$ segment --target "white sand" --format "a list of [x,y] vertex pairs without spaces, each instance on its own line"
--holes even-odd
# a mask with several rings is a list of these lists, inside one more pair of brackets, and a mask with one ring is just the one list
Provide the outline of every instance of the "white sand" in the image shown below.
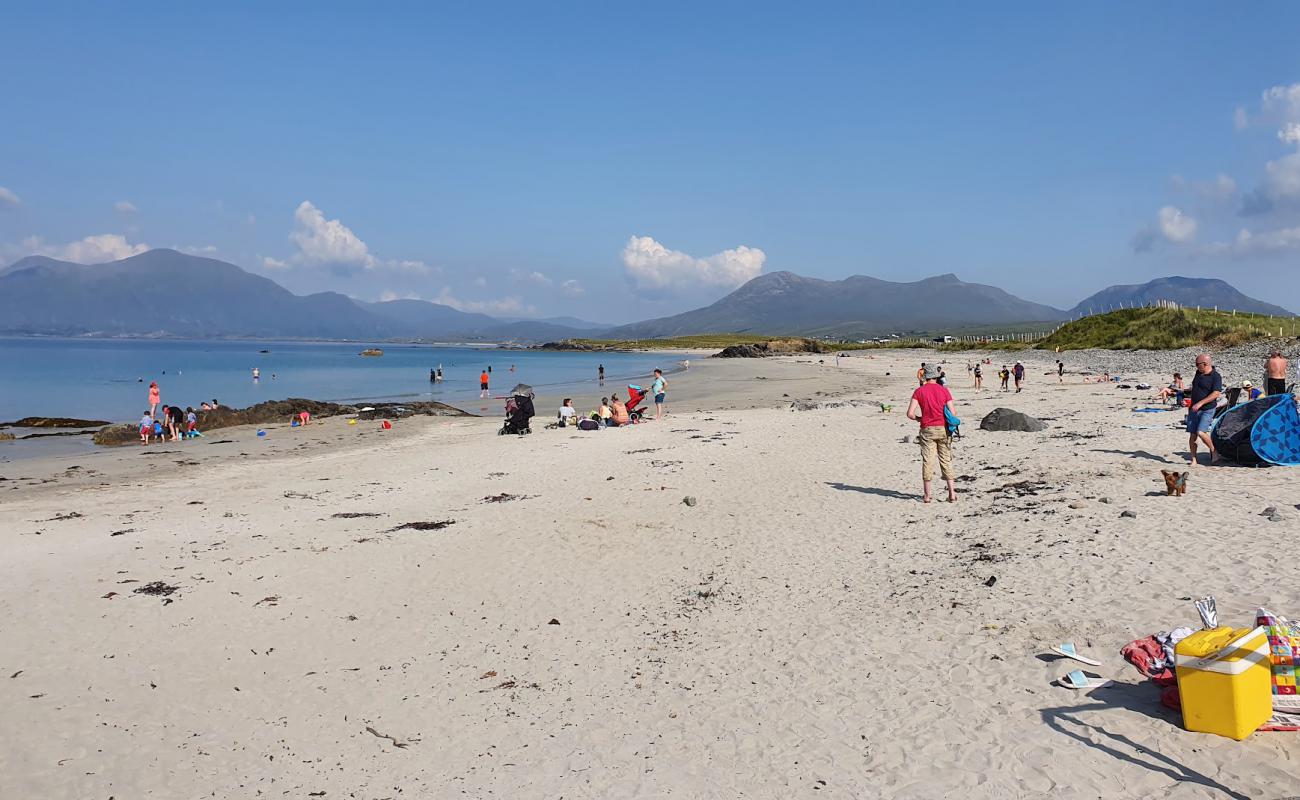
[[[965,356],[948,357],[967,435],[957,446],[961,502],[920,504],[917,447],[898,441],[915,429],[902,415],[918,355],[891,351],[836,367],[807,358],[695,364],[672,382],[668,421],[599,433],[540,430],[558,402],[545,399],[532,437],[496,437],[497,419],[400,421],[392,432],[332,419],[306,430],[216,431],[204,442],[3,465],[0,500],[0,798],[358,797],[855,797],[1254,798],[1300,794],[1300,734],[1258,734],[1243,743],[1185,731],[1117,652],[1129,640],[1196,619],[1189,597],[1216,594],[1224,621],[1245,625],[1258,604],[1300,616],[1293,558],[1300,517],[1295,470],[1222,468],[1194,473],[1186,498],[1164,498],[1158,469],[1183,462],[1184,433],[1119,427],[1172,422],[1175,414],[1130,414],[1136,393],[1042,377],[1050,359],[1031,365],[1028,389],[1018,397],[966,388]],[[1051,684],[1072,667],[1043,654],[1065,639],[1100,657],[1118,686],[1086,695]],[[999,404],[1051,419],[1043,434],[981,433],[978,418]],[[892,415],[866,405],[794,413],[783,394],[806,399],[817,391],[896,403]],[[158,579],[179,587],[168,603],[132,590]],[[1039,494],[1016,498],[996,488],[1021,480],[1046,481]],[[455,520],[438,531],[390,530],[401,522]],[[1257,516],[1264,506],[1278,506],[1284,523]]]

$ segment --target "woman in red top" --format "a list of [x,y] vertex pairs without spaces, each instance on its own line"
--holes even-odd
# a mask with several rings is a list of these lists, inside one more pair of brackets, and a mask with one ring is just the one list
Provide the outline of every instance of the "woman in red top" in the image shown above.
[[156,416],[156,411],[160,403],[160,390],[157,382],[151,382],[148,393],[150,408],[150,416]]
[[920,431],[917,439],[922,451],[923,502],[931,503],[931,486],[936,460],[947,485],[949,502],[956,502],[956,496],[951,451],[951,442],[945,423],[945,409],[952,409],[953,399],[948,389],[938,383],[941,371],[937,365],[926,365],[923,375],[924,383],[913,393],[906,416],[920,424]]

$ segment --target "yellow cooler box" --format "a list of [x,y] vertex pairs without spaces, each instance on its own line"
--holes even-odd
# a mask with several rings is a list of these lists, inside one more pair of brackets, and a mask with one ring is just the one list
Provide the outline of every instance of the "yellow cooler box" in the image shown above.
[[1262,627],[1238,629],[1219,627],[1193,633],[1176,644],[1176,673],[1180,696],[1184,725],[1187,730],[1217,734],[1237,740],[1245,739],[1269,719],[1272,713],[1271,690],[1271,669],[1266,632]]

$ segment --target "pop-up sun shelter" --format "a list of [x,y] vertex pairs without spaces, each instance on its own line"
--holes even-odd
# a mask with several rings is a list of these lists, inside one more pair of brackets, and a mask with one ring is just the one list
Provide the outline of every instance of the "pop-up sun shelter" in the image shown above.
[[1258,465],[1264,463],[1287,466],[1300,466],[1300,416],[1297,412],[1295,395],[1289,394],[1277,394],[1233,406],[1219,417],[1212,433],[1212,442],[1220,455],[1242,465]]

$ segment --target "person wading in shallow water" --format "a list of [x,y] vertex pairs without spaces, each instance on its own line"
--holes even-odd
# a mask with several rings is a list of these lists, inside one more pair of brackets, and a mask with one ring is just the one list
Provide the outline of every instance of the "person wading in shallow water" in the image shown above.
[[907,417],[919,423],[920,429],[917,439],[922,455],[923,502],[931,503],[931,487],[936,461],[947,485],[949,502],[956,502],[955,477],[952,461],[951,440],[946,428],[945,409],[954,411],[952,395],[946,387],[938,384],[940,369],[936,366],[928,366],[923,373],[924,383],[913,393],[907,412]]

